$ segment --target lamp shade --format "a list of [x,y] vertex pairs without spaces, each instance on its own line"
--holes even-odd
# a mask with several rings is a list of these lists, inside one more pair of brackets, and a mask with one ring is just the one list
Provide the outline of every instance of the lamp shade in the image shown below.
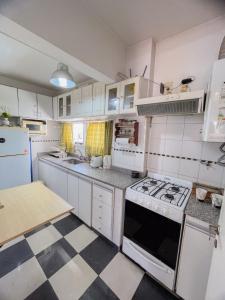
[[50,79],[50,83],[55,86],[57,87],[64,88],[69,88],[67,89],[73,88],[77,85],[76,84],[72,76],[69,72],[68,66],[62,63],[59,63],[56,71],[54,71]]

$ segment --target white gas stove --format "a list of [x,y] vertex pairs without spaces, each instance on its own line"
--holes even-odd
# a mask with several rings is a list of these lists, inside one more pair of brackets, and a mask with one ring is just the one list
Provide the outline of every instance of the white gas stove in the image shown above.
[[149,273],[160,281],[173,291],[175,288],[175,282],[179,250],[180,246],[180,239],[182,232],[182,223],[184,214],[184,210],[192,190],[192,183],[190,182],[166,176],[150,173],[148,173],[148,177],[143,179],[131,186],[127,188],[126,193],[125,213],[124,222],[123,244],[122,251],[136,262]]
[[183,180],[167,176],[151,173],[149,172],[147,177],[143,179],[131,186],[126,189],[126,199],[146,208],[175,221],[181,223],[183,219],[183,213],[186,205],[191,193],[192,187],[192,183],[188,181]]

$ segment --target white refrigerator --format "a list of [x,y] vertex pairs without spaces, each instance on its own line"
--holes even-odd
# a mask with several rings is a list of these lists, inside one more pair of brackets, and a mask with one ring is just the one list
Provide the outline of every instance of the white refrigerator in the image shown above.
[[13,187],[20,185],[26,184],[31,182],[30,153],[28,130],[24,128],[16,127],[0,127],[0,189],[3,189]]

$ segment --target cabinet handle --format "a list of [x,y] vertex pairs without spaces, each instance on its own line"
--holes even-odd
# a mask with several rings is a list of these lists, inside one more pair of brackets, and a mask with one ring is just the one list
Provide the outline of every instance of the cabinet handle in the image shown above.
[[102,208],[102,205],[99,205],[99,208]]
[[98,227],[98,230],[101,230],[101,227]]
[[99,197],[102,198],[102,195],[100,193]]
[[217,238],[215,238],[214,241],[214,247],[217,248]]
[[99,219],[101,219],[103,218],[99,216]]

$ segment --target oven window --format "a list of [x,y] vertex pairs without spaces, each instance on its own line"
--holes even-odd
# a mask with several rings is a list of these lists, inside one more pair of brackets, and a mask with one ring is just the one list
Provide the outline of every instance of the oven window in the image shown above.
[[126,200],[125,212],[124,235],[129,239],[170,267],[175,270],[176,263],[178,251],[179,241],[180,236],[181,224],[160,215],[145,208]]
[[27,128],[31,131],[40,131],[41,126],[40,125],[30,124],[26,124],[26,128]]

